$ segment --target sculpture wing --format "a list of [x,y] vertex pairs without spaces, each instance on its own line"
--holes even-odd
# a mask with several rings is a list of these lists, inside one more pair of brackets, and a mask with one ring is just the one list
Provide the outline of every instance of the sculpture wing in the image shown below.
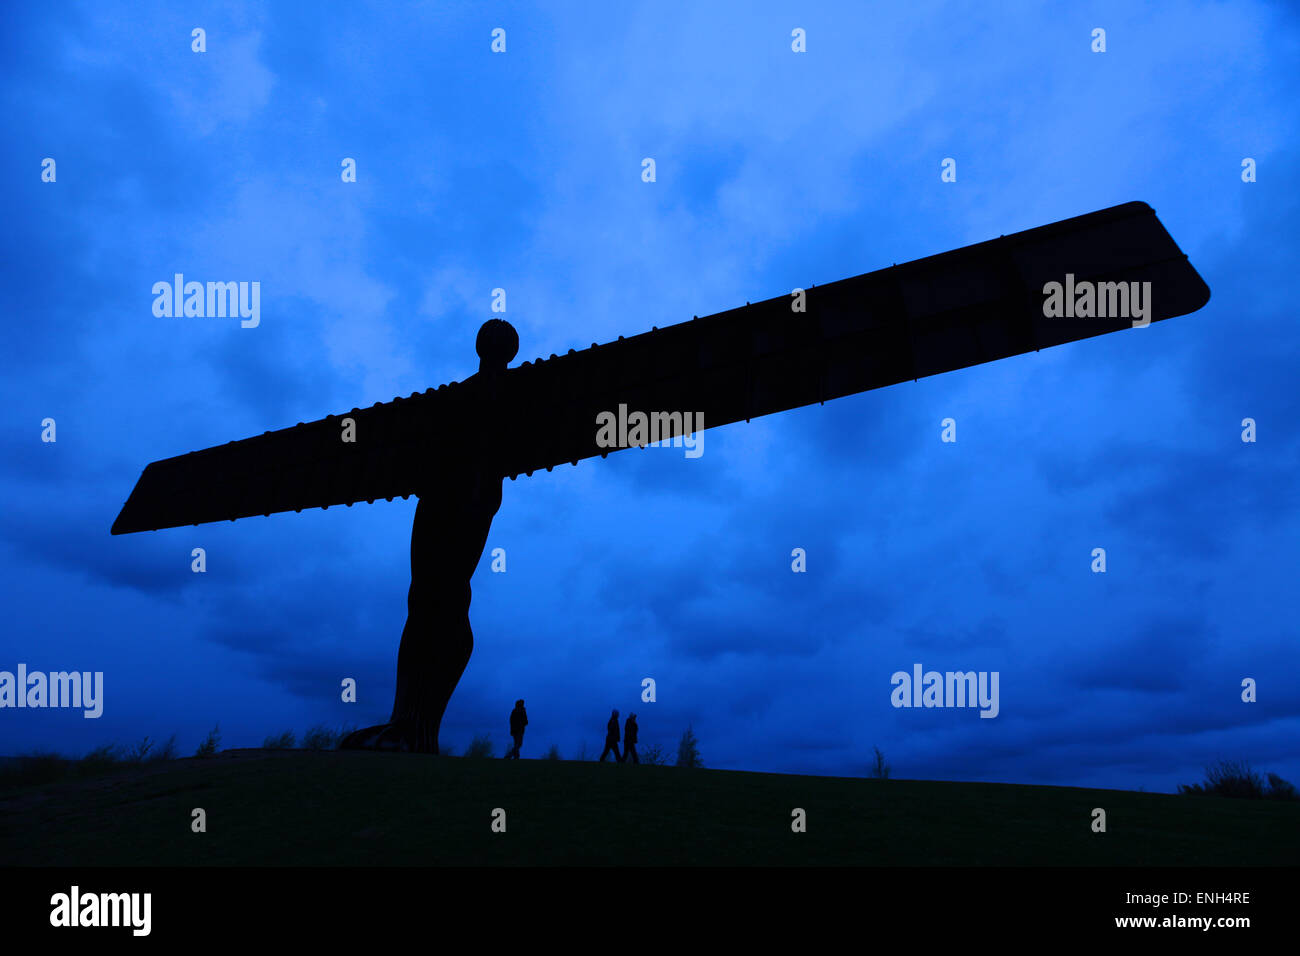
[[[702,413],[705,428],[728,424],[1132,327],[1131,317],[1049,318],[1043,314],[1045,282],[1149,283],[1150,322],[1194,312],[1208,301],[1210,291],[1146,203],[1133,202],[807,290],[802,311],[795,311],[791,294],[508,369],[496,382],[494,403],[485,415],[481,388],[462,382],[148,465],[111,529],[116,534],[417,494],[421,475],[439,466],[440,453],[461,468],[468,455],[504,478],[611,452],[597,444],[597,415],[618,411]],[[342,441],[345,417],[354,419],[356,442]]]
[[609,452],[596,444],[596,416],[625,404],[630,411],[702,413],[705,427],[724,425],[1132,327],[1131,318],[1049,318],[1044,315],[1044,284],[1051,281],[1149,283],[1153,322],[1195,311],[1209,301],[1209,289],[1146,203],[1130,203],[807,290],[805,312],[793,311],[790,294],[513,369],[508,377],[507,405],[518,410],[504,439],[504,474],[512,476]]

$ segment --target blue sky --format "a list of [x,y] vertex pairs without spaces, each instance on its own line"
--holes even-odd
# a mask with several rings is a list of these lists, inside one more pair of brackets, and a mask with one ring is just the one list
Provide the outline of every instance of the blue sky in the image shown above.
[[[381,722],[390,711],[415,499],[111,538],[108,529],[146,463],[460,379],[476,370],[473,340],[500,286],[525,360],[609,340],[1136,199],[1149,202],[1212,289],[1211,303],[1192,316],[708,432],[702,458],[663,448],[628,452],[509,482],[487,546],[506,549],[508,572],[474,578],[475,652],[443,724],[442,741],[460,749],[478,732],[504,745],[512,701],[529,701],[528,754],[598,748],[610,707],[639,713],[642,743],[672,745],[690,723],[710,767],[859,775],[879,745],[897,776],[1170,790],[1222,756],[1300,781],[1297,552],[1296,195],[1300,29],[1288,4],[958,4],[638,4],[251,5],[111,4],[5,10],[0,76],[4,107],[0,493],[1,669],[104,671],[104,713],[0,709],[0,754],[176,736],[185,754],[219,721],[225,746],[253,746],[284,728]],[[153,316],[151,286],[180,272],[193,279],[261,282],[261,323]],[[890,675],[913,667],[1000,672],[1000,711],[892,708]],[[358,680],[358,703],[339,701],[342,678]],[[957,159],[957,183],[939,181],[944,157]],[[658,701],[639,701],[642,678],[657,680]],[[1091,572],[1092,548],[1107,549],[1107,573]],[[939,441],[944,417],[957,420],[957,443]],[[1258,680],[1258,702],[1240,700],[1244,677]],[[193,547],[206,549],[207,573],[190,571]],[[1258,182],[1241,182],[1242,158],[1257,161]],[[807,573],[790,571],[794,547],[807,550]],[[1257,420],[1258,441],[1240,441],[1244,417]],[[357,182],[341,182],[343,157],[356,159]],[[40,441],[44,418],[56,419],[57,443]],[[807,53],[791,52],[793,28],[806,30]],[[1106,53],[1091,52],[1093,28],[1106,29]],[[206,53],[191,51],[192,28],[206,30]],[[56,182],[41,182],[43,158],[56,159]],[[506,53],[489,49],[495,27],[506,30]],[[656,182],[642,182],[642,158],[655,158]]]

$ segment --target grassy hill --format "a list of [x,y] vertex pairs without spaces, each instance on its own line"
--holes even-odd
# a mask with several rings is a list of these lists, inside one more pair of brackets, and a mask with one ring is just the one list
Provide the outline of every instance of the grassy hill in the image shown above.
[[[8,864],[47,865],[693,864],[1006,865],[1293,865],[1300,856],[1300,803],[1050,787],[804,776],[544,760],[505,761],[356,752],[245,750],[142,766],[100,777],[0,791],[0,858]],[[807,812],[807,833],[791,832],[791,810],[799,806]],[[1108,833],[1090,829],[1092,808],[1106,809]],[[207,833],[191,833],[191,810],[206,810]],[[506,810],[506,833],[491,832],[492,811]]]

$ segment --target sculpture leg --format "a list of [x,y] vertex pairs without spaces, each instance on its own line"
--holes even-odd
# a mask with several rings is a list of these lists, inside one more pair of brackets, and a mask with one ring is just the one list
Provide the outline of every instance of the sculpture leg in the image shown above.
[[413,528],[411,546],[412,581],[408,596],[408,616],[399,648],[395,702],[389,723],[353,733],[340,744],[340,749],[374,749],[437,753],[439,728],[445,709],[473,651],[473,637],[468,615],[471,598],[470,581],[480,559],[491,524],[501,500],[501,480],[438,488],[420,497]]

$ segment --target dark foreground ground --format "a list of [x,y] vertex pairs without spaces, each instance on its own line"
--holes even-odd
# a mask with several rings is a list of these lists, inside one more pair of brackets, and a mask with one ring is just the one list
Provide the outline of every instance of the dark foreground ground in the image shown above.
[[[1049,787],[802,776],[540,760],[508,761],[372,753],[246,750],[150,765],[102,777],[0,791],[0,860],[6,865],[163,865],[574,864],[1141,865],[1145,866],[1294,864],[1300,857],[1300,803]],[[1090,826],[1093,807],[1107,810],[1107,833],[1093,833]],[[791,811],[798,806],[807,812],[807,833],[791,832]],[[206,810],[207,833],[191,832],[192,809]],[[491,831],[494,808],[505,810],[506,833]]]

